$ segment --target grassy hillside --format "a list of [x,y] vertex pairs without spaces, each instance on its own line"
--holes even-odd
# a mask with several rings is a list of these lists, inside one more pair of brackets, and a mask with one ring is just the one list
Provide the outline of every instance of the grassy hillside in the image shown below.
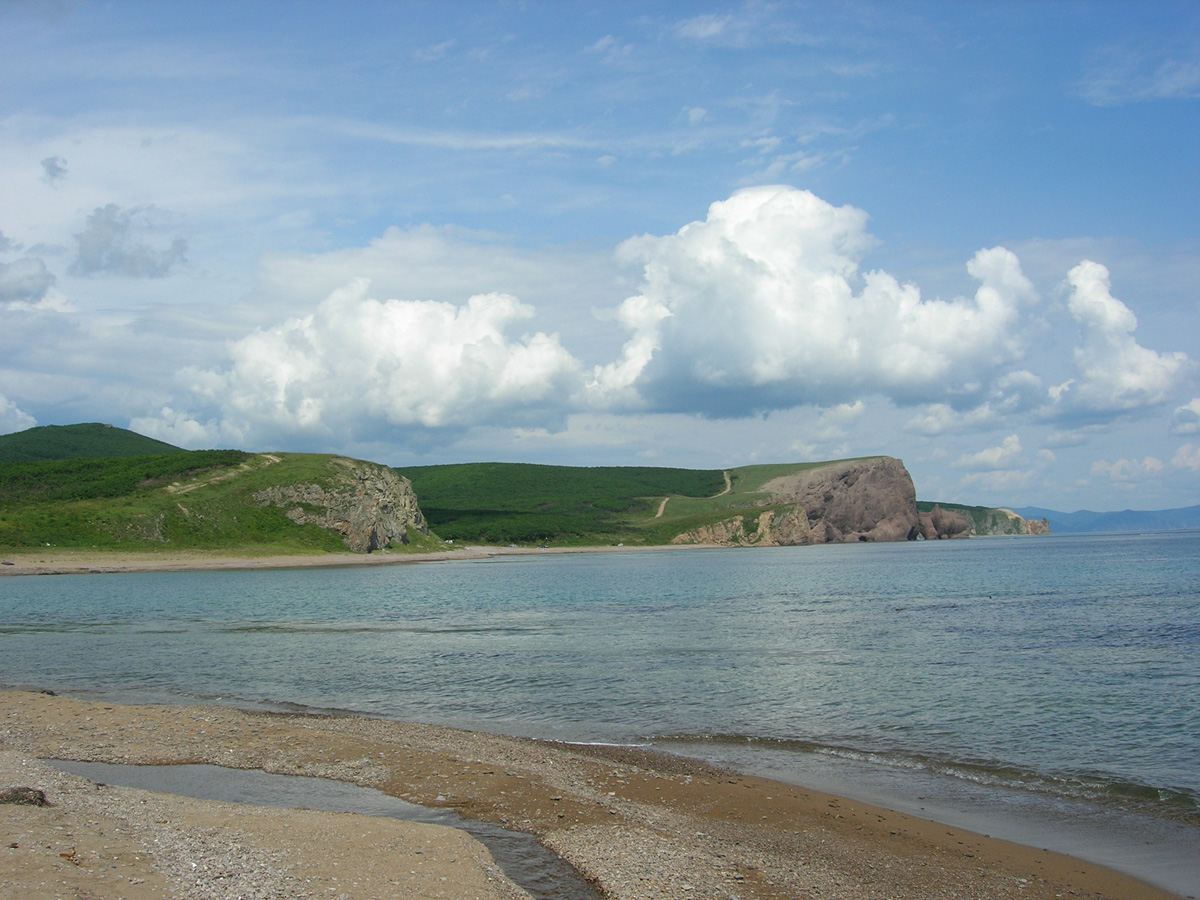
[[312,525],[298,526],[280,508],[260,506],[250,495],[274,484],[322,482],[329,477],[330,456],[290,454],[249,454],[239,451],[181,451],[173,454],[119,459],[81,459],[35,463],[0,463],[0,548],[18,550],[49,545],[62,548],[124,550],[215,550],[243,555],[283,554],[346,550],[339,534]]
[[493,544],[535,544],[578,545],[612,543],[650,545],[667,543],[678,534],[742,512],[755,517],[768,508],[762,488],[767,481],[823,463],[752,466],[727,471],[640,467],[567,467],[519,464],[488,463],[415,467],[397,470],[411,481],[429,525],[442,539]]
[[0,435],[0,463],[94,458],[132,457],[183,452],[180,448],[124,429],[98,423],[88,423],[63,426],[42,426],[11,434]]
[[720,472],[646,467],[604,467],[592,468],[518,464],[482,463],[403,468],[398,470],[411,481],[430,527],[444,539],[494,544],[558,543],[563,544],[609,542],[635,538],[638,524],[653,519],[663,497],[673,495],[701,496],[721,491],[725,482]]

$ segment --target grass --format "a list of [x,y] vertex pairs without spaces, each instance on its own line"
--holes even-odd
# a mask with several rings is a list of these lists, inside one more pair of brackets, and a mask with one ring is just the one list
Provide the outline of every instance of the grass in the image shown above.
[[723,471],[641,467],[565,467],[518,464],[485,463],[404,468],[399,471],[411,480],[423,511],[435,531],[444,539],[477,543],[562,546],[612,544],[666,545],[677,535],[739,514],[755,519],[763,512],[775,508],[762,488],[770,480],[820,466],[826,463],[763,465],[728,470],[731,488],[726,494]]
[[653,467],[571,467],[524,464],[480,463],[455,465],[413,467],[397,470],[412,481],[418,500],[431,528],[444,539],[489,544],[553,544],[563,546],[597,544],[627,541],[642,542],[635,524],[652,518],[663,497],[677,494],[702,496],[720,491],[724,484],[721,472]]
[[252,493],[275,484],[326,483],[333,476],[328,455],[249,454],[238,451],[184,451],[164,456],[0,464],[0,548],[16,550],[47,547],[136,551],[218,551],[242,555],[304,554],[346,550],[339,534],[313,525],[297,526],[281,508],[260,506]]

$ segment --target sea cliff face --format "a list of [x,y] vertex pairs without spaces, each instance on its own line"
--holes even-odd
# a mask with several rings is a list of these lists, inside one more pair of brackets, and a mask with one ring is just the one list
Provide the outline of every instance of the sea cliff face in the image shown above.
[[1038,535],[1047,535],[1051,533],[1048,519],[1026,519],[1008,509],[997,509],[994,524],[987,534]]
[[972,533],[972,522],[962,513],[954,510],[944,509],[939,505],[935,505],[931,511],[920,513],[920,534],[926,540],[968,538]]
[[742,514],[680,535],[673,540],[679,544],[714,543],[718,544],[788,546],[805,544],[915,540],[921,531],[912,478],[899,459],[880,457],[829,463],[775,479],[762,486],[767,496],[759,505],[773,507],[755,516]]
[[330,459],[330,473],[324,484],[310,483],[279,485],[254,493],[254,500],[261,504],[286,508],[288,517],[298,524],[312,524],[339,532],[351,551],[366,553],[409,542],[411,531],[429,536],[429,530],[409,481],[386,466],[338,457]]
[[1049,522],[1045,519],[1027,519],[1008,509],[967,506],[952,504],[934,504],[931,510],[927,504],[921,504],[922,535],[929,539],[950,537],[1047,535],[1051,533]]

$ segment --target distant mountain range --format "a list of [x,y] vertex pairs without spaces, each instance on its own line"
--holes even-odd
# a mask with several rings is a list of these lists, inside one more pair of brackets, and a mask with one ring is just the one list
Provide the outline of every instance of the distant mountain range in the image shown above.
[[1155,531],[1165,531],[1200,528],[1200,505],[1182,508],[1163,510],[1125,510],[1117,512],[1096,512],[1085,510],[1069,513],[1036,507],[1017,508],[1012,511],[1027,519],[1048,519],[1052,534]]

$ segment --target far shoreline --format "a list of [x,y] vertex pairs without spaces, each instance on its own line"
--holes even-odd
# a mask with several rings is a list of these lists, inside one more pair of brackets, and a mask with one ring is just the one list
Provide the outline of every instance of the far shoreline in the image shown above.
[[0,555],[0,576],[133,573],[137,572],[234,571],[310,568],[347,568],[412,564],[432,562],[482,560],[510,556],[554,555],[708,549],[736,549],[713,544],[671,544],[667,545],[611,545],[552,547],[465,545],[443,550],[411,552],[399,551],[376,551],[372,553],[339,552],[335,553],[261,555],[196,551],[173,552],[52,549],[44,551],[21,551]]

